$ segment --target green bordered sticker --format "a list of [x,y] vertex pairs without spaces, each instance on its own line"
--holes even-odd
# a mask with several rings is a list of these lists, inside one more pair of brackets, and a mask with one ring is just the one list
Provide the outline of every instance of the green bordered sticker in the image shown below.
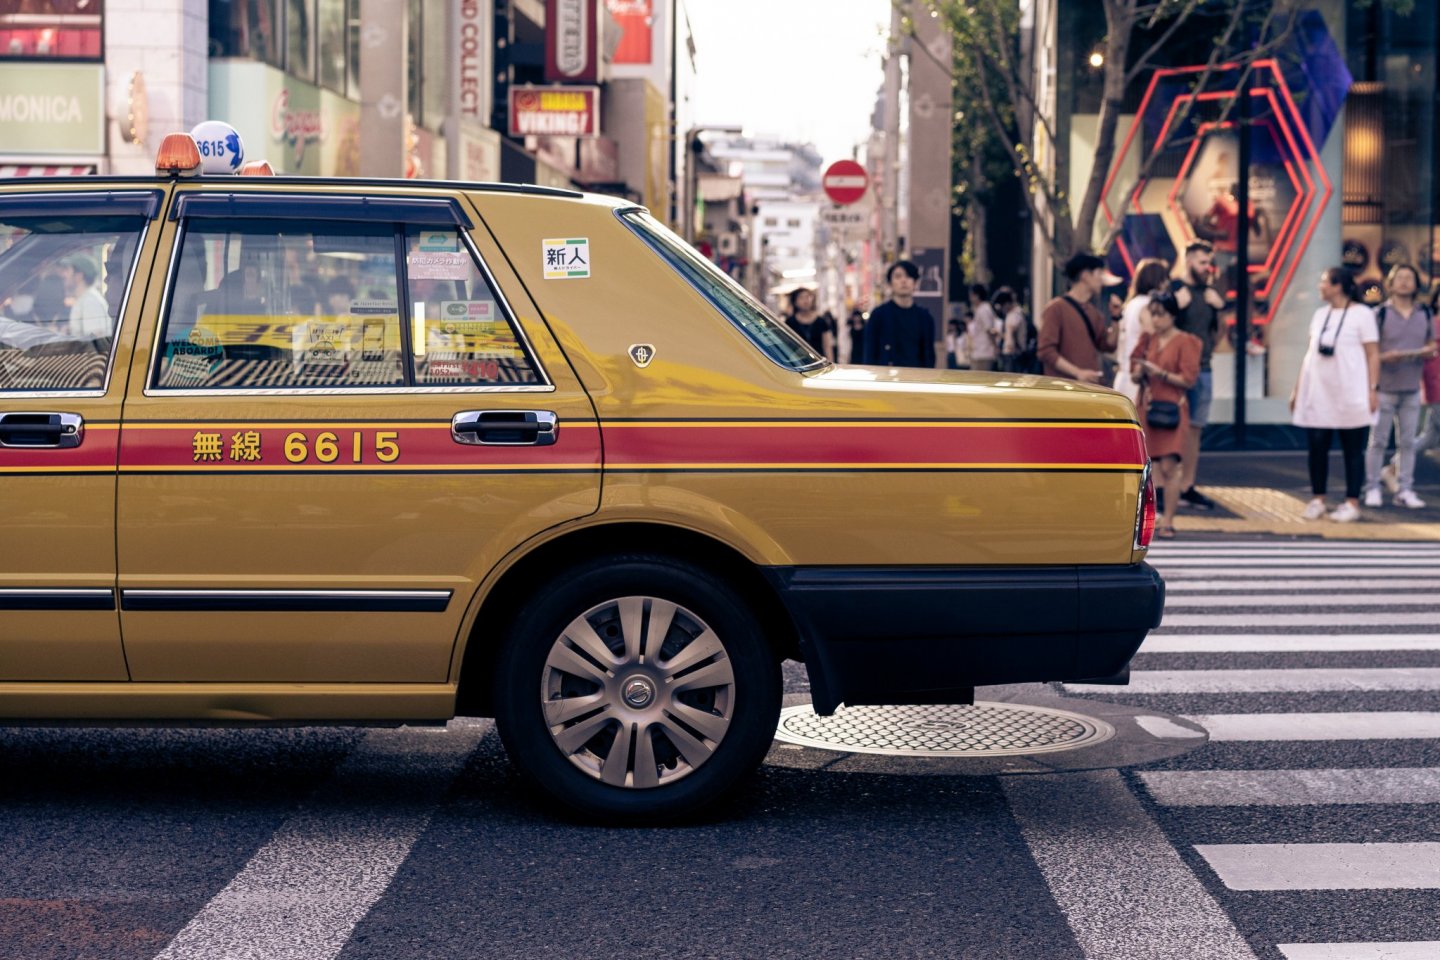
[[590,262],[591,258],[588,238],[568,238],[542,240],[543,254],[544,278],[548,280],[588,278],[591,274]]

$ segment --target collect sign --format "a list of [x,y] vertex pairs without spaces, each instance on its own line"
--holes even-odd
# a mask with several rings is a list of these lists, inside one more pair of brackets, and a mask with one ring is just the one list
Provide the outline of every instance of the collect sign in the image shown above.
[[552,86],[548,87],[510,87],[509,132],[510,136],[539,136],[594,137],[599,135],[600,125],[599,109],[600,93],[598,86]]
[[87,64],[46,64],[25,62],[0,64],[0,150],[8,154],[69,154],[98,155],[104,153],[105,116],[104,111],[103,66]]
[[860,164],[852,160],[841,160],[831,164],[826,170],[822,178],[822,186],[827,196],[835,203],[841,205],[853,204],[863,197],[868,187],[868,174]]

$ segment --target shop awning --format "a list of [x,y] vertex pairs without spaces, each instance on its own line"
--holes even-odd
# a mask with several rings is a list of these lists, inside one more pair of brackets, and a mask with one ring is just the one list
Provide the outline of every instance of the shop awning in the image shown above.
[[93,175],[97,168],[93,165],[0,165],[0,178],[37,177],[76,176]]

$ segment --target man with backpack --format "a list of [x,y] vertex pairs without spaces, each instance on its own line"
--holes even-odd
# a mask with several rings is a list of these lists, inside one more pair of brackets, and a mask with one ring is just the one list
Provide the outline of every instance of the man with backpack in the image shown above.
[[1366,482],[1363,500],[1365,507],[1382,506],[1381,467],[1392,424],[1395,429],[1396,444],[1394,504],[1410,509],[1422,509],[1426,503],[1413,492],[1416,438],[1421,406],[1420,385],[1424,363],[1437,353],[1432,317],[1428,307],[1415,301],[1419,286],[1419,273],[1409,264],[1398,264],[1390,270],[1385,283],[1391,297],[1377,309],[1376,318],[1380,336],[1380,374],[1378,384],[1378,409],[1376,427],[1372,429],[1366,454]]

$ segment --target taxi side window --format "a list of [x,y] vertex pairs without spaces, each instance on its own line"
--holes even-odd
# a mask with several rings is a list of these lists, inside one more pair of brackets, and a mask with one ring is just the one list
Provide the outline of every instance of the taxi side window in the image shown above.
[[244,389],[389,386],[404,383],[394,229],[387,225],[329,222],[200,219],[188,223],[169,297],[154,385],[159,388]]
[[530,385],[542,383],[536,367],[483,272],[455,230],[412,226],[406,229],[407,304],[411,310],[414,381],[417,385]]
[[103,388],[128,281],[147,219],[143,216],[68,215],[59,203],[55,213],[39,214],[22,196],[15,205],[0,201],[0,391],[90,390]]

